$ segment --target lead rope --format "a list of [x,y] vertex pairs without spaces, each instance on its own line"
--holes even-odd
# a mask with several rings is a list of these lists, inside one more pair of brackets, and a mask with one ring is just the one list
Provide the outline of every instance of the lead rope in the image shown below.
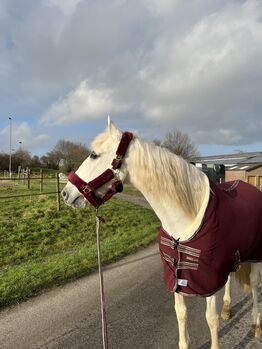
[[103,272],[101,262],[100,239],[100,225],[101,221],[103,224],[104,220],[101,216],[98,215],[98,209],[96,209],[96,230],[97,244],[97,248],[98,264],[99,270],[100,290],[100,299],[101,305],[102,325],[102,329],[103,345],[103,349],[107,349],[109,348],[108,343],[107,322],[106,317],[105,296],[104,291],[104,287]]

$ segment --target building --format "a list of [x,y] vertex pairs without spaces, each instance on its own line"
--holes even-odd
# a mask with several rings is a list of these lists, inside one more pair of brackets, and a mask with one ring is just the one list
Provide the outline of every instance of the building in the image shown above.
[[247,153],[243,153],[223,155],[210,156],[198,157],[193,160],[196,166],[200,168],[214,181],[219,182],[235,180],[240,179],[249,183],[257,187],[262,191],[262,152],[251,152]]

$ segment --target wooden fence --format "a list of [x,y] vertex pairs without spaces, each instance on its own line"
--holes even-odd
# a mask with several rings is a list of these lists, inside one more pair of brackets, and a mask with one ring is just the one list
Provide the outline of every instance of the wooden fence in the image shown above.
[[[61,205],[60,194],[61,193],[60,188],[61,180],[58,173],[55,174],[55,176],[44,177],[42,169],[38,174],[35,173],[30,173],[30,171],[27,173],[19,175],[15,174],[10,177],[8,172],[4,173],[4,177],[0,177],[0,185],[4,183],[8,183],[9,181],[15,184],[15,183],[20,184],[21,182],[25,185],[30,192],[32,181],[39,181],[39,193],[32,192],[27,194],[7,195],[0,195],[0,200],[9,199],[28,197],[34,196],[47,195],[56,195],[57,206],[57,210],[60,210]],[[55,182],[56,191],[50,191],[44,192],[43,187],[44,189],[44,182],[48,180],[49,181],[53,179]]]

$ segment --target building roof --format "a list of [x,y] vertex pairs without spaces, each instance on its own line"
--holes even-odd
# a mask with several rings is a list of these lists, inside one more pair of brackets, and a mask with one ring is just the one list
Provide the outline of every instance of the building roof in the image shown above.
[[240,153],[221,155],[206,156],[196,157],[193,162],[210,165],[218,164],[222,164],[228,167],[230,166],[239,165],[243,167],[246,163],[247,164],[253,167],[253,166],[257,166],[262,165],[262,151],[260,152],[254,152]]
[[241,164],[236,164],[232,166],[226,166],[226,169],[229,171],[250,171],[262,166],[262,163],[258,163],[254,164],[255,163],[249,164],[243,164],[239,163]]

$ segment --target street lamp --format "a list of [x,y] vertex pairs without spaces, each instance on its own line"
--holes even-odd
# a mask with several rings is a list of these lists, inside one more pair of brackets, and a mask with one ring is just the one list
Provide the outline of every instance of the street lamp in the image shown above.
[[13,118],[9,117],[10,127],[10,147],[9,162],[9,170],[10,180],[12,176],[12,119]]

